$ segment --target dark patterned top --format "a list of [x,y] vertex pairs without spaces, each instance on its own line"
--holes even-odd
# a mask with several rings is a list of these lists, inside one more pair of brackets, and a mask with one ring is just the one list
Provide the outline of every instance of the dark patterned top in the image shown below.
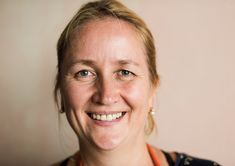
[[176,153],[177,157],[176,161],[174,162],[170,155],[167,153],[163,151],[164,154],[168,162],[169,166],[222,166],[217,163],[213,161],[202,159],[190,156],[186,154],[182,153]]
[[[162,151],[164,154],[166,158],[169,165],[170,166],[221,166],[221,165],[213,161],[202,159],[194,157],[191,156],[183,153],[176,153],[176,160],[174,161],[170,155],[170,154],[164,151]],[[76,160],[78,153],[70,157],[59,163],[52,165],[53,166],[76,166]]]

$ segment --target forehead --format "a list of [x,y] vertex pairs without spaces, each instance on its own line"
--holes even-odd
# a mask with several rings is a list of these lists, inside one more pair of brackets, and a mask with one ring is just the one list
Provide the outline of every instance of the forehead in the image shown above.
[[100,36],[99,37],[100,39],[104,39],[104,38],[109,36],[116,37],[124,35],[128,38],[131,39],[140,39],[136,28],[130,23],[126,21],[115,18],[110,17],[106,17],[104,18],[91,20],[87,22],[82,25],[81,26],[78,31],[76,36],[76,33],[75,32],[75,39],[78,39],[76,37],[78,34],[80,42],[81,41],[83,41],[90,37]]
[[120,54],[124,54],[124,51],[134,54],[144,54],[144,46],[139,34],[134,26],[134,25],[122,20],[114,18],[109,18],[102,18],[104,19],[94,20],[90,21],[81,26],[78,31],[74,33],[71,40],[70,51],[80,53],[86,50],[86,57],[93,52],[102,52],[107,51],[111,54],[113,53],[117,54],[117,50]]

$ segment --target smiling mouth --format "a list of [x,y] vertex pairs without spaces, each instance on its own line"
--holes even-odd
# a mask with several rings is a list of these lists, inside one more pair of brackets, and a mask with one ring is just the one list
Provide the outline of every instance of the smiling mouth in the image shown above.
[[87,113],[90,118],[94,120],[103,121],[111,121],[122,118],[126,113],[127,112],[118,112],[120,113],[106,114],[91,113]]

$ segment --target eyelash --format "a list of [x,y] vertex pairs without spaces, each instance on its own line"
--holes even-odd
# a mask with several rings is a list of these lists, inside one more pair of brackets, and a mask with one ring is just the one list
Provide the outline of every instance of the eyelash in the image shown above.
[[[85,81],[94,80],[94,79],[96,76],[96,74],[95,73],[85,69],[83,70],[81,70],[76,73],[75,76],[76,79],[81,81]],[[122,69],[120,71],[119,69],[116,73],[117,78],[121,80],[132,80],[134,76],[135,77],[136,75],[132,72],[128,70]]]
[[130,76],[134,76],[136,75],[132,72],[128,70],[122,69],[123,70],[119,70],[118,73],[120,76],[124,76],[125,77]]
[[76,73],[75,76],[77,79],[84,79],[89,77],[93,77],[96,75],[94,73],[88,70],[84,70],[86,69],[82,70],[81,70]]

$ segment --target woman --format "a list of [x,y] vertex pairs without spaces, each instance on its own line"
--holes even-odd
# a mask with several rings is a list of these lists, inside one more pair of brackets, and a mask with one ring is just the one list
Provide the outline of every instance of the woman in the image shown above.
[[146,144],[145,137],[153,131],[154,127],[154,123],[152,115],[153,109],[153,102],[159,79],[156,69],[155,54],[155,50],[153,38],[145,23],[134,13],[119,2],[112,0],[103,0],[85,4],[76,14],[69,23],[61,35],[57,45],[58,61],[58,71],[55,90],[55,97],[61,111],[66,113],[68,121],[78,137],[80,150],[73,156],[63,161],[60,165],[107,166],[139,166],[198,165],[218,165],[211,161],[203,160],[190,157],[184,154],[172,153],[166,153],[163,151]]

